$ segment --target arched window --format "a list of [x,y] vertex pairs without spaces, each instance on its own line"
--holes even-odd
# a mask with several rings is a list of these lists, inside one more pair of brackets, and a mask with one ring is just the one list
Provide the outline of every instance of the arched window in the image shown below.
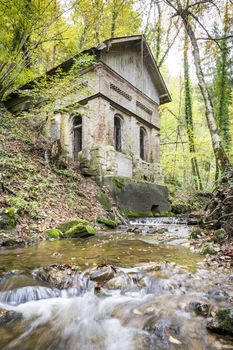
[[78,159],[78,154],[82,149],[82,120],[81,116],[75,116],[73,119],[73,144],[74,160],[77,161]]
[[142,160],[146,160],[146,132],[144,128],[142,127],[140,127],[140,156]]
[[114,144],[116,151],[122,152],[122,148],[121,131],[121,119],[117,116],[115,116],[114,119]]

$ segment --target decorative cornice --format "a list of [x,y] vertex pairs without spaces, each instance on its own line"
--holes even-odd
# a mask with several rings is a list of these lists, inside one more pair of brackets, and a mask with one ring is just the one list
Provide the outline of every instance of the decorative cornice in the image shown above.
[[126,98],[126,99],[130,101],[132,100],[132,96],[127,93],[112,83],[110,83],[110,89],[111,89],[115,91],[119,94]]
[[152,111],[147,107],[139,101],[137,99],[136,103],[136,107],[137,106],[143,110],[150,115],[154,114],[153,113],[153,111]]

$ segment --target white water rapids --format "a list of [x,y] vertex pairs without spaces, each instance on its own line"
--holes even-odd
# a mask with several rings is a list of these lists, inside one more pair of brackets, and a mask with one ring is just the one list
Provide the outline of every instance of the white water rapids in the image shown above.
[[[157,242],[163,233],[147,232],[147,227],[153,226],[152,219],[133,222],[129,232],[98,236],[92,240],[80,241],[45,242],[41,246],[12,250],[3,250],[2,262],[7,262],[8,266],[17,266],[21,271],[4,272],[0,280],[0,350],[177,350],[228,350],[233,349],[232,339],[210,333],[206,329],[207,320],[211,312],[215,312],[216,308],[224,308],[231,307],[233,298],[233,276],[228,271],[201,268],[200,258],[183,247]],[[77,274],[70,287],[65,289],[44,280],[38,279],[38,274],[34,268],[54,263],[55,259],[71,264],[73,260],[82,263],[82,268],[77,270]],[[96,265],[95,261],[114,265],[113,277],[99,285],[95,280],[91,279],[91,272]],[[176,220],[168,228],[168,239],[172,236],[175,241],[187,238],[188,230],[187,226],[178,227]],[[196,314],[193,307],[196,303],[208,305],[207,316]],[[9,320],[2,322],[1,310],[10,311]],[[142,225],[138,234],[133,231],[138,225]],[[166,228],[166,220],[159,224]],[[57,274],[62,281],[60,269]],[[27,263],[27,270],[21,269]],[[77,253],[77,261],[73,259]]]

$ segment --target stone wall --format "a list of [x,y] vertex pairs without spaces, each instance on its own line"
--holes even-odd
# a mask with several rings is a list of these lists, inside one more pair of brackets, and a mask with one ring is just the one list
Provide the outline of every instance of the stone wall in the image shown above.
[[154,216],[159,212],[167,212],[171,210],[171,207],[168,198],[168,191],[166,187],[157,184],[139,181],[122,177],[104,177],[100,183],[102,186],[106,186],[109,190],[116,202],[117,207],[121,209],[124,214],[130,217]]

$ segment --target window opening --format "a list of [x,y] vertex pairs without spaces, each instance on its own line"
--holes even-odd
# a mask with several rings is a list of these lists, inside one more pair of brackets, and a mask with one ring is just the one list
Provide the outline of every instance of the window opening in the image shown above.
[[114,137],[115,147],[116,151],[117,151],[121,152],[122,150],[121,132],[121,121],[119,117],[114,117]]
[[82,149],[82,118],[79,116],[75,116],[73,120],[73,136],[74,156],[74,160],[77,161],[78,159],[78,154]]
[[146,133],[145,131],[141,126],[140,131],[140,156],[142,160],[146,160],[146,152],[145,147]]

